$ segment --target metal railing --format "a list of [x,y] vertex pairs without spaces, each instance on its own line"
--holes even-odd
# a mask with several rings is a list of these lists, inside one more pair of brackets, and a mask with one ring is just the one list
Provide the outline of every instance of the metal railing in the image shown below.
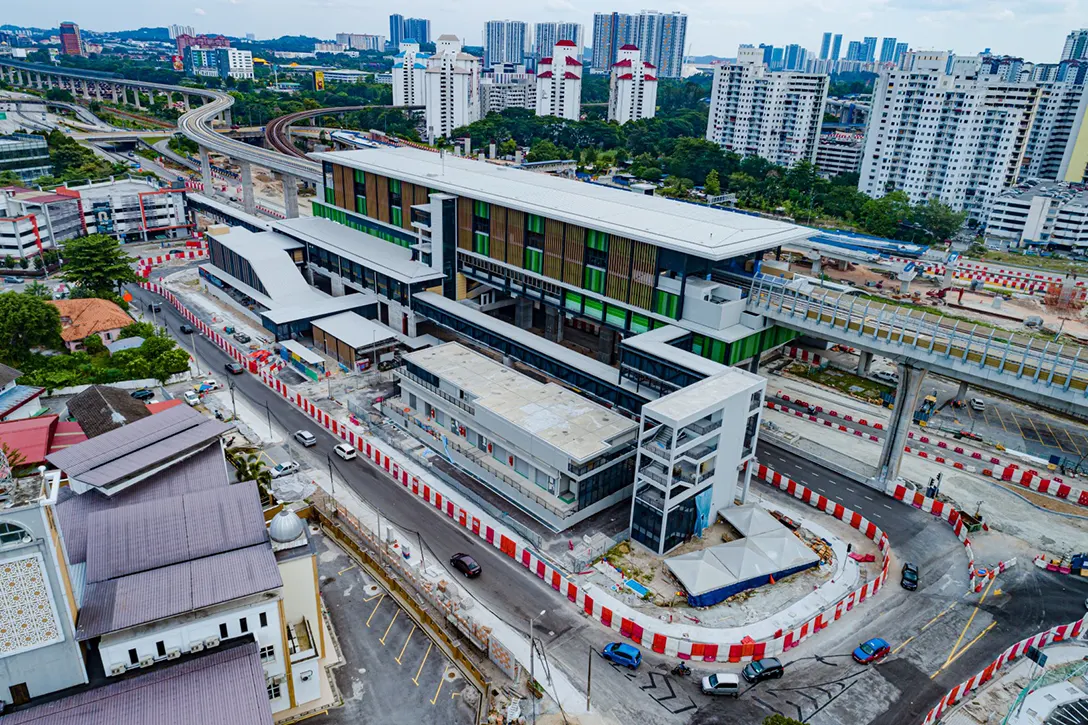
[[475,412],[474,406],[469,405],[463,401],[452,396],[410,372],[406,368],[402,368],[396,371],[396,374],[408,379],[427,390],[437,395],[446,401],[474,416]]
[[1043,340],[904,307],[840,293],[808,294],[787,286],[779,279],[761,275],[754,281],[748,304],[750,310],[782,323],[818,332],[824,330],[837,337],[865,344],[894,347],[899,355],[953,367],[973,367],[984,373],[998,373],[1009,385],[1026,388],[1030,384],[1073,393],[1081,399],[1088,398],[1088,359],[1082,347],[1053,340]]

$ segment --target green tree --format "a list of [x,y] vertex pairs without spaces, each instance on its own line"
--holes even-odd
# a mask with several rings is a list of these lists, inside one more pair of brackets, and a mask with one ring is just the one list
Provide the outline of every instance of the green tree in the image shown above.
[[506,139],[498,144],[497,149],[497,153],[501,156],[507,156],[514,155],[517,150],[517,143],[512,139]]
[[15,259],[9,255],[6,255],[2,261],[4,269],[13,269],[15,265]]
[[905,192],[899,191],[893,191],[878,199],[871,199],[865,202],[861,211],[861,220],[866,231],[877,236],[894,237],[899,230],[901,224],[911,218],[911,210],[909,198]]
[[942,242],[954,236],[963,226],[967,217],[967,212],[957,212],[935,198],[930,198],[926,203],[915,206],[911,215],[913,223],[931,234],[931,242]]
[[666,180],[661,192],[667,196],[679,198],[685,198],[689,196],[694,185],[691,179],[683,178],[676,176],[669,176]]
[[235,469],[238,482],[253,480],[264,486],[271,485],[271,474],[262,458],[257,454],[238,448],[231,448],[226,451],[227,459]]
[[761,725],[804,725],[801,721],[796,720],[780,714],[774,714],[764,718]]
[[189,355],[185,351],[175,348],[160,355],[154,359],[149,359],[151,376],[163,383],[172,375],[186,371],[189,366]]
[[42,255],[38,254],[33,257],[33,265],[35,269],[40,271],[44,266],[44,263],[42,259]]
[[22,180],[15,172],[9,170],[0,172],[0,186],[19,186],[23,183]]
[[713,169],[706,176],[704,184],[704,192],[709,196],[716,196],[721,194],[721,186],[718,171]]
[[133,337],[140,337],[146,339],[151,337],[157,333],[153,324],[148,322],[134,322],[121,329],[118,339],[123,339]]
[[20,268],[24,270],[28,269],[30,265],[29,260],[25,257],[20,257],[18,263]]
[[529,153],[526,157],[526,161],[532,162],[567,159],[569,154],[550,140],[545,139],[533,144]]
[[26,286],[23,291],[26,294],[47,300],[52,299],[52,294],[49,288],[40,282],[35,280]]
[[38,347],[59,348],[62,343],[60,335],[61,330],[60,317],[57,307],[34,295],[11,292],[0,293],[0,362],[17,367],[31,357],[31,349]]
[[83,345],[88,354],[93,356],[104,353],[108,350],[98,334],[93,334],[84,339]]
[[122,249],[118,240],[105,234],[95,234],[68,241],[64,248],[65,257],[62,269],[65,281],[95,295],[112,294],[123,284],[137,281],[135,273],[130,264],[130,259]]

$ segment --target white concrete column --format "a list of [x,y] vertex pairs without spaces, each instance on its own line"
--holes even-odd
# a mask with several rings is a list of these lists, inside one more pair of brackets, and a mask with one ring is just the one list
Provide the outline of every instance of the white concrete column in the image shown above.
[[201,146],[199,149],[199,154],[201,169],[201,174],[204,187],[203,193],[209,197],[214,196],[214,189],[209,155],[207,147]]
[[223,121],[228,127],[232,125],[232,116],[231,112],[229,108],[228,108],[222,112],[221,117]]
[[82,97],[86,100],[90,100],[90,93],[87,80],[83,80],[80,85],[82,89]]
[[285,216],[288,218],[295,218],[299,217],[297,189],[298,181],[294,176],[287,174],[283,174],[282,177],[284,196]]
[[250,214],[256,215],[256,207],[254,189],[252,179],[252,167],[250,162],[246,161],[239,161],[241,176],[241,183],[243,198],[243,206],[245,211]]
[[873,354],[870,352],[862,350],[859,353],[859,364],[856,372],[859,377],[867,377],[871,367]]
[[135,106],[138,109],[142,109],[142,106],[140,96],[141,90],[137,87],[134,88]]
[[886,488],[898,478],[908,434],[926,373],[925,369],[903,363],[898,366],[899,382],[896,391],[893,411],[878,464],[879,478]]
[[55,83],[56,81],[55,77],[51,74],[47,74],[47,86],[51,89],[55,87]]
[[742,504],[747,503],[747,498],[749,491],[753,470],[758,464],[755,458],[752,458],[747,465],[744,474],[744,478],[741,491],[739,497],[738,497]]
[[116,83],[111,86],[111,98],[113,103],[116,104],[118,103],[118,87]]
[[190,102],[190,98],[188,94],[182,94],[182,98],[185,112],[191,111]]

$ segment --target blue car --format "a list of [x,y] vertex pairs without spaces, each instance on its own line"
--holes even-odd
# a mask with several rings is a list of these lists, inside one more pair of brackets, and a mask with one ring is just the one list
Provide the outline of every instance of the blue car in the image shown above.
[[891,649],[890,644],[881,638],[873,638],[863,643],[853,651],[853,656],[854,660],[861,664],[869,664],[877,661],[883,658],[889,654]]
[[639,649],[631,645],[623,643],[610,643],[604,647],[601,652],[601,656],[616,664],[625,666],[632,670],[637,669],[641,663],[642,659],[641,653]]

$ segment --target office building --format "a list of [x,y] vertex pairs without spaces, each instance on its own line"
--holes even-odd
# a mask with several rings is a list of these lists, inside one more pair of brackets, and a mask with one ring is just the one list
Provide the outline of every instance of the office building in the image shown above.
[[182,35],[195,36],[196,34],[194,26],[173,24],[169,26],[169,37],[171,40],[175,40]]
[[9,257],[14,259],[29,258],[44,251],[61,248],[64,242],[87,234],[78,193],[61,187],[51,192],[38,191],[20,187],[0,187],[0,258]]
[[779,165],[791,166],[804,161],[814,163],[829,84],[829,76],[786,71],[771,71],[763,63],[762,49],[740,47],[736,63],[716,66],[712,90],[706,138],[741,156],[758,156]]
[[575,43],[577,53],[575,57],[582,59],[585,45],[584,44],[583,26],[579,23],[561,22],[547,22],[545,23],[536,23],[534,28],[533,57],[534,63],[547,56],[552,50],[556,42],[563,40],[569,40]]
[[463,52],[461,42],[455,35],[443,35],[438,38],[434,55],[426,61],[424,73],[424,101],[426,108],[426,137],[430,140],[439,137],[447,137],[455,129],[469,124],[480,118],[479,79],[480,67],[478,58]]
[[592,402],[558,384],[540,382],[453,341],[403,356],[405,365],[398,370],[399,397],[382,403],[387,415],[427,445],[445,445],[455,464],[554,531],[561,531],[631,496],[638,423],[613,410]]
[[500,64],[484,69],[481,73],[480,88],[482,116],[509,108],[522,108],[533,110],[536,106],[536,77],[534,73],[526,71],[525,66],[521,64]]
[[385,36],[368,34],[348,33],[338,33],[336,36],[336,43],[353,50],[376,51],[380,51],[384,50],[386,43]]
[[1007,243],[1012,247],[1030,247],[1078,252],[1088,249],[1088,191],[1083,185],[1051,181],[1031,180],[1004,191],[994,201],[985,228],[985,240]]
[[831,53],[829,59],[833,61],[839,60],[842,42],[842,34],[835,34],[832,41]]
[[849,41],[848,48],[845,60],[852,61],[861,61],[865,59],[863,58],[865,47],[860,41]]
[[420,106],[425,104],[425,81],[424,76],[427,60],[431,57],[429,53],[422,53],[417,42],[409,40],[400,43],[399,52],[394,58],[391,72],[393,80],[393,106]]
[[484,40],[484,66],[488,67],[493,65],[506,63],[519,64],[524,63],[524,59],[528,34],[528,26],[525,22],[509,20],[495,20],[485,23]]
[[87,233],[99,233],[111,235],[123,242],[148,241],[158,239],[173,239],[187,237],[190,229],[184,190],[158,186],[155,181],[141,178],[134,178],[88,184],[68,191],[78,194]]
[[806,68],[808,51],[797,44],[791,44],[783,47],[782,62],[782,70],[793,71],[804,71]]
[[[686,40],[687,15],[679,12],[663,13],[652,11],[643,11],[638,18],[639,37],[635,45],[641,49],[643,59],[656,67],[658,77],[669,78],[679,78],[681,74]],[[615,54],[618,60],[618,48]]]
[[86,56],[85,46],[81,37],[79,26],[72,22],[61,22],[59,32],[61,47],[61,51],[64,55],[75,56]]
[[24,182],[31,182],[43,176],[51,176],[53,171],[47,143],[44,136],[33,134],[15,134],[0,137],[0,173],[11,171]]
[[622,125],[628,122],[645,118],[653,118],[656,112],[656,103],[658,82],[653,64],[642,60],[640,50],[632,45],[622,46],[619,52],[619,59],[613,66],[610,78],[608,120]]
[[329,69],[322,71],[326,85],[333,84],[354,84],[363,83],[373,78],[375,74],[371,72],[351,69]]
[[880,51],[879,60],[882,63],[891,63],[895,61],[896,53],[897,39],[893,37],[886,37],[882,39]]
[[914,204],[934,198],[979,220],[984,219],[994,198],[1019,178],[1040,94],[1037,83],[1011,83],[980,73],[980,57],[950,57],[946,52],[908,52],[902,65],[910,70],[883,70],[876,82],[858,190],[877,198],[894,189],[905,191]]
[[733,367],[642,406],[638,435],[635,486],[631,511],[630,538],[656,554],[663,555],[713,524],[719,510],[733,506],[736,499],[745,500],[757,443],[766,381],[764,377]]
[[878,38],[876,37],[866,36],[862,44],[863,47],[861,60],[869,62],[875,61],[876,55]]
[[819,55],[819,59],[826,60],[830,58],[830,56],[833,34],[829,32],[825,32],[822,37]]
[[[600,74],[609,73],[612,65],[616,61],[619,48],[625,45],[640,45],[640,16],[633,14],[611,12],[613,13],[595,13],[593,30],[591,72]],[[540,50],[541,54],[545,52],[544,48]]]
[[893,62],[897,67],[901,63],[905,55],[908,51],[908,43],[897,43],[894,50]]
[[232,48],[218,48],[216,52],[216,59],[219,77],[238,80],[254,78],[253,60],[251,51]]
[[1070,32],[1067,36],[1061,55],[1061,60],[1088,60],[1088,29],[1078,29]]
[[179,55],[184,55],[186,48],[193,46],[206,49],[225,48],[230,47],[230,39],[222,35],[191,35],[184,34],[176,36],[175,40]]
[[862,155],[864,148],[864,134],[833,133],[820,135],[817,149],[815,162],[819,175],[829,178],[849,173],[857,173],[860,169]]
[[405,34],[405,19],[403,15],[399,14],[391,14],[389,17],[389,43],[395,49],[400,48],[402,42],[408,38]]
[[554,46],[551,57],[542,58],[538,64],[537,75],[536,112],[537,116],[555,116],[572,120],[580,120],[581,88],[583,65],[573,54],[577,52],[574,41],[560,40]]

